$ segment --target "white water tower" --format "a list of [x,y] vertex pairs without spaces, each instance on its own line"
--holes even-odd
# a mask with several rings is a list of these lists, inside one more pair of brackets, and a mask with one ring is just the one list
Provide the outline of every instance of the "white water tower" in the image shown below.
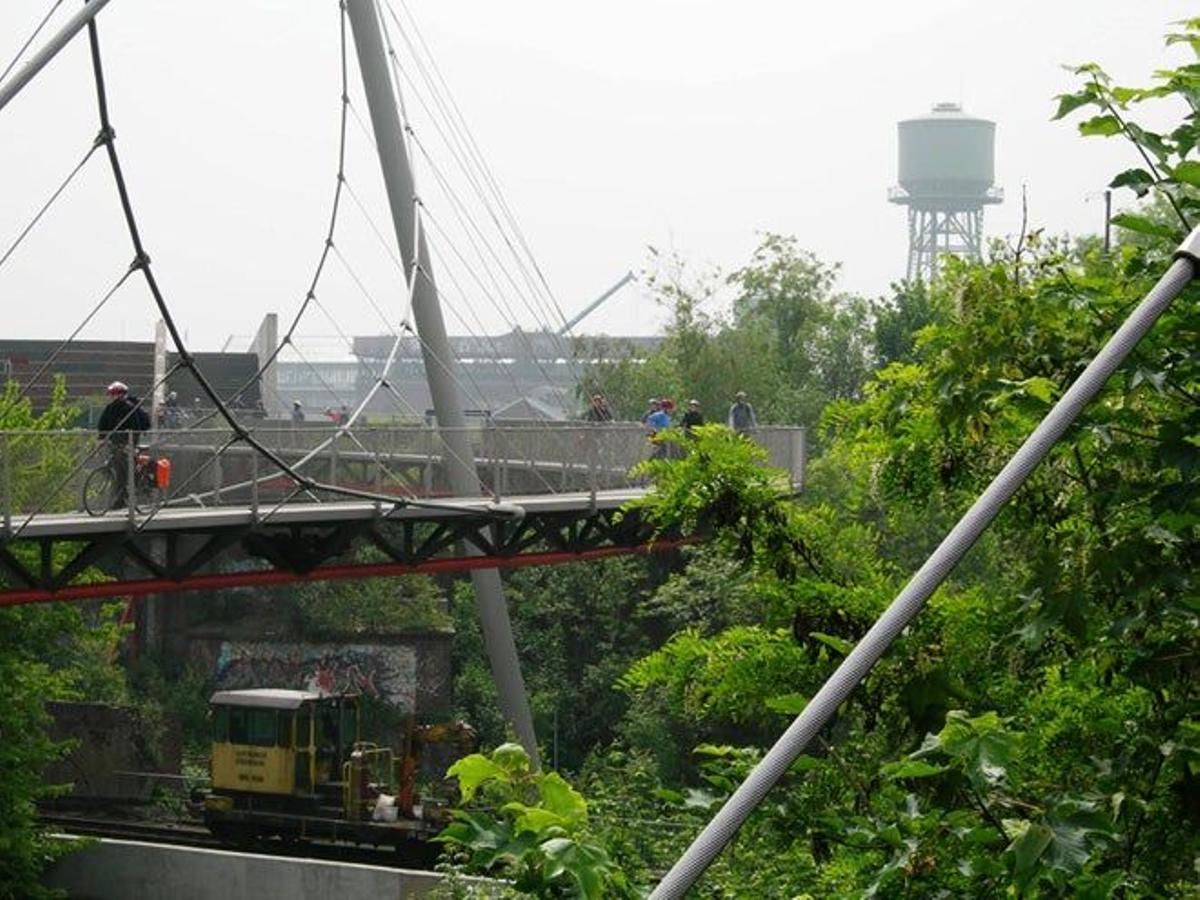
[[907,206],[910,241],[907,278],[931,280],[937,272],[938,258],[947,253],[974,259],[981,258],[983,206],[1003,201],[1003,191],[994,186],[994,151],[995,123],[965,114],[958,103],[938,103],[929,114],[898,123],[899,151],[899,186],[889,190],[889,202]]

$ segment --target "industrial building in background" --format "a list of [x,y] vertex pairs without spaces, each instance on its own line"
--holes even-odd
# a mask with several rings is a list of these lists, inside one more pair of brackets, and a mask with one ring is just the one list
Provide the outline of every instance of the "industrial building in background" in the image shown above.
[[995,123],[965,114],[958,103],[937,103],[928,115],[902,121],[898,125],[898,152],[899,186],[889,190],[889,201],[908,207],[909,251],[906,278],[930,281],[937,274],[940,257],[948,253],[978,260],[982,254],[983,206],[1003,202],[1003,190],[994,186],[994,155]]

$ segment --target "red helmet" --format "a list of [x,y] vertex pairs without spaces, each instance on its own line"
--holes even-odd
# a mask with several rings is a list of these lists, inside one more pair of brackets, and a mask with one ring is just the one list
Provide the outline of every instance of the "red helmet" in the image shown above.
[[127,385],[119,381],[114,381],[106,389],[108,395],[113,396],[120,396],[126,394],[128,391]]

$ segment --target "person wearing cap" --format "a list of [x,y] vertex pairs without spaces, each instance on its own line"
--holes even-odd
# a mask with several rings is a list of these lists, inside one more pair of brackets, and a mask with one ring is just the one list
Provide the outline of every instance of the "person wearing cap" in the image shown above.
[[171,390],[165,398],[161,409],[162,413],[161,420],[162,427],[173,430],[179,428],[182,420],[181,409],[179,404],[177,392]]
[[291,414],[290,412],[292,424],[302,424],[306,418],[301,402],[298,400],[294,400],[292,405]]
[[584,415],[586,421],[594,423],[601,423],[613,421],[613,415],[611,410],[605,397],[602,393],[598,392],[592,395],[590,404]]
[[757,429],[758,425],[753,407],[748,401],[746,392],[738,391],[735,396],[735,402],[730,407],[727,419],[728,427],[741,435]]
[[687,409],[681,421],[681,425],[685,433],[689,437],[694,437],[693,430],[696,427],[704,424],[704,420],[699,401],[695,399],[688,400]]
[[107,442],[109,449],[109,464],[112,469],[114,480],[114,497],[113,508],[119,508],[125,505],[127,498],[128,455],[131,440],[136,443],[138,435],[150,429],[150,420],[140,401],[130,393],[123,382],[115,381],[106,388],[110,401],[102,412],[97,427],[100,440]]

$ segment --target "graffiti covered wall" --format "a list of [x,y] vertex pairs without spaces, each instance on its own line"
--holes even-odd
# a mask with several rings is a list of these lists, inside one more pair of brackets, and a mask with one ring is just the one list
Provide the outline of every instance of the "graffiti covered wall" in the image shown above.
[[293,643],[225,640],[219,643],[214,673],[217,689],[235,689],[269,687],[313,690],[322,694],[357,693],[376,698],[407,712],[416,711],[418,684],[417,652],[412,646],[392,644],[355,644]]

